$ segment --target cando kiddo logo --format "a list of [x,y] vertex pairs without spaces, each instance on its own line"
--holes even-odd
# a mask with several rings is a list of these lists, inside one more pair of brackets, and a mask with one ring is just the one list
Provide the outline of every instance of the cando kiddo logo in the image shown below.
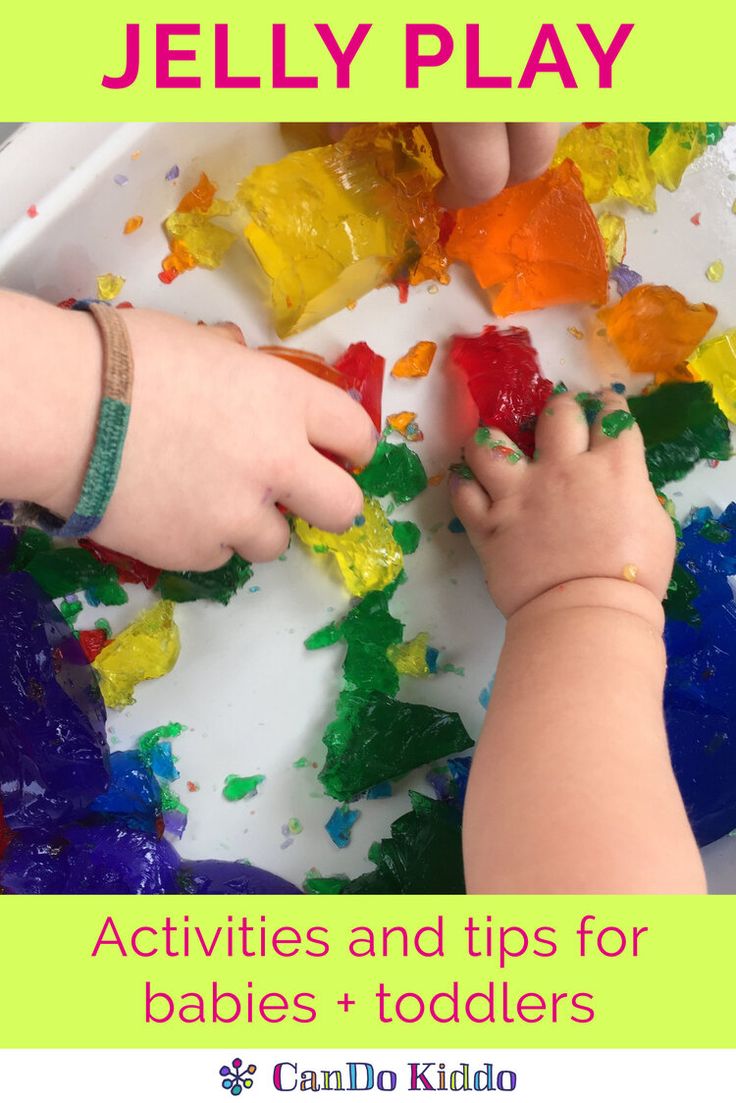
[[243,1063],[239,1057],[232,1060],[232,1069],[228,1066],[222,1066],[218,1072],[222,1080],[221,1086],[233,1096],[238,1096],[245,1090],[250,1089],[254,1083],[253,1079],[257,1066],[250,1063],[243,1071],[242,1067]]

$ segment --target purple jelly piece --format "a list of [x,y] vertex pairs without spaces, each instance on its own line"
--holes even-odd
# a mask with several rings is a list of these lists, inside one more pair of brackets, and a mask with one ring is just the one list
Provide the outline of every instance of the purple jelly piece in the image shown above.
[[166,835],[177,839],[181,839],[187,826],[188,818],[186,811],[182,809],[174,808],[172,809],[167,809],[163,814],[164,831]]
[[17,531],[10,523],[13,518],[13,508],[9,502],[0,502],[0,572],[7,571],[11,565],[14,556],[17,537]]
[[145,833],[114,825],[86,826],[75,824],[64,829],[49,831],[29,829],[14,836],[0,864],[0,885],[8,892],[19,894],[171,894],[177,891],[178,856],[168,842]]
[[138,750],[112,752],[109,759],[111,779],[108,789],[90,805],[89,812],[96,816],[114,819],[132,828],[156,835],[156,822],[161,810],[161,789],[148,766],[143,762]]
[[126,175],[122,174],[117,174],[113,177],[113,181],[119,186],[123,186],[128,185],[129,179]]
[[168,181],[172,181],[178,178],[180,174],[180,170],[178,165],[174,164],[167,172],[165,175],[165,179]]
[[238,862],[211,860],[183,862],[179,876],[180,890],[182,894],[225,895],[250,895],[301,894],[298,888],[281,877],[261,869]]
[[0,796],[9,828],[46,827],[71,819],[107,788],[109,776],[105,725],[106,713],[94,673],[88,664],[81,647],[58,611],[31,576],[23,572],[0,576]]
[[642,283],[642,276],[638,273],[626,265],[622,263],[615,266],[609,274],[616,284],[619,293],[622,297],[635,287]]

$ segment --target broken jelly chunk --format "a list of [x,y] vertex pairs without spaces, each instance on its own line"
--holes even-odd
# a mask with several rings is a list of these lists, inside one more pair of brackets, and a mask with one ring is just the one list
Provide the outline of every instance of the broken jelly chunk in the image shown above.
[[439,238],[439,211],[432,191],[442,177],[425,134],[420,126],[355,126],[337,144],[289,154],[277,163],[257,167],[238,188],[238,199],[248,210],[252,219],[244,234],[270,283],[275,329],[281,337],[304,329],[353,302],[372,289],[399,277],[408,277],[412,283],[431,278],[446,282],[445,260]]
[[243,862],[211,860],[183,861],[177,877],[179,893],[187,895],[257,895],[300,894],[296,886],[276,875]]
[[437,348],[436,343],[429,341],[421,341],[416,344],[394,364],[391,373],[395,378],[411,378],[424,377],[429,373]]
[[[90,552],[99,562],[111,564],[117,572],[118,580],[122,583],[142,583],[147,589],[151,589],[155,584],[161,572],[157,568],[153,568],[131,556],[108,549],[88,539],[83,539],[79,541],[80,547]],[[84,589],[90,589],[87,585]]]
[[144,611],[103,649],[93,663],[93,667],[99,673],[102,693],[108,708],[120,709],[134,703],[133,690],[140,681],[162,677],[170,671],[178,659],[180,647],[178,629],[173,616],[173,602],[161,601],[153,607]]
[[18,542],[12,569],[30,573],[49,597],[58,598],[82,591],[88,592],[95,603],[109,605],[119,605],[127,603],[128,597],[118,580],[116,568],[109,563],[100,559],[87,548],[77,547],[55,547],[47,534],[33,528],[24,530]]
[[0,887],[14,894],[61,894],[87,895],[168,894],[177,892],[176,872],[180,861],[167,840],[117,824],[91,826],[74,825],[53,831],[33,829],[17,833],[0,862]]
[[541,376],[536,353],[527,330],[520,327],[501,329],[488,325],[479,336],[454,336],[451,348],[451,361],[465,376],[471,395],[477,405],[481,423],[499,428],[530,457],[533,453],[535,423],[553,391],[553,384]]
[[559,141],[552,165],[563,163],[567,159],[573,161],[579,169],[587,201],[593,203],[615,197],[622,199],[649,212],[656,211],[655,191],[656,177],[650,161],[649,150],[650,131],[644,123],[629,122],[625,123],[605,123],[593,129],[581,125],[575,127]]
[[235,234],[214,222],[207,214],[196,211],[188,212],[175,211],[164,221],[164,228],[172,243],[182,246],[197,265],[207,269],[214,269],[220,266],[226,253],[237,239]]
[[695,352],[688,363],[688,369],[696,378],[706,381],[712,386],[714,398],[725,415],[732,423],[736,423],[736,329],[732,329],[718,336],[705,341]]
[[628,404],[644,436],[648,470],[655,488],[660,489],[665,483],[682,478],[701,459],[727,460],[731,456],[729,424],[714,400],[710,384],[703,382],[686,383],[666,383],[645,395],[629,397]]
[[678,292],[666,285],[640,284],[632,289],[615,305],[606,307],[599,311],[599,316],[604,323],[609,339],[621,354],[633,372],[653,372],[658,382],[675,376],[675,371],[690,355],[702,340],[717,316],[717,309],[705,303],[691,304]]
[[379,503],[374,498],[366,497],[361,517],[362,523],[356,523],[346,533],[336,534],[321,530],[300,519],[295,520],[295,531],[300,540],[317,554],[332,553],[348,590],[355,596],[361,597],[373,590],[382,590],[398,577],[403,567],[403,552]]
[[104,301],[108,301],[112,300],[118,296],[126,282],[123,277],[110,273],[97,276],[97,294],[98,298]]
[[338,717],[325,731],[324,740],[327,750],[326,764],[319,776],[328,794],[338,800],[347,801],[364,792],[375,784],[402,776],[414,768],[473,746],[459,715],[427,706],[398,701],[378,691],[366,695],[343,693],[338,704]]
[[105,737],[105,709],[96,682],[79,645],[59,612],[28,574],[0,575],[0,793],[8,828],[47,827],[71,818],[108,787],[108,755]]
[[626,225],[623,218],[610,212],[604,211],[599,214],[597,219],[599,228],[603,239],[606,258],[609,271],[622,264],[626,251],[627,240]]
[[651,155],[651,165],[658,183],[672,192],[679,187],[686,168],[704,152],[707,144],[705,123],[686,122],[684,123],[669,123],[661,140]]
[[403,504],[412,500],[426,488],[428,482],[426,473],[419,457],[405,444],[393,445],[381,439],[369,464],[356,476],[356,480],[365,494],[380,496],[390,495],[396,504]]
[[430,671],[427,661],[427,649],[430,635],[426,632],[421,632],[410,641],[394,644],[387,649],[387,657],[393,664],[399,674],[422,678],[428,676]]
[[461,894],[465,892],[461,842],[461,814],[453,804],[443,801],[436,801],[422,794],[410,791],[412,810],[391,824],[391,838],[373,844],[368,852],[377,869],[354,879],[342,888],[343,894],[387,894],[436,895]]
[[231,599],[245,584],[252,576],[253,572],[249,562],[234,554],[228,562],[221,567],[208,572],[184,572],[162,571],[158,580],[157,589],[165,600],[181,603],[204,599],[218,602],[223,605],[227,605]]
[[500,195],[481,205],[458,211],[456,224],[447,246],[448,258],[469,263],[481,287],[488,290],[494,313],[501,316],[552,305],[570,303],[603,304],[607,297],[607,267],[603,240],[596,218],[585,197],[577,168],[569,161],[564,161],[537,179],[506,188]]

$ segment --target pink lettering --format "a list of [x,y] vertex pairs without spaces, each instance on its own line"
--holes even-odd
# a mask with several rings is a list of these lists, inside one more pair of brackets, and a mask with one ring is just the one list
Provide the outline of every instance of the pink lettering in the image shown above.
[[335,64],[337,72],[336,88],[350,88],[350,67],[359,49],[362,45],[372,25],[363,23],[359,24],[344,51],[339,46],[329,25],[325,23],[317,23],[315,27]]
[[612,67],[635,25],[626,23],[620,25],[608,49],[604,51],[595,32],[590,24],[578,24],[578,28],[599,67],[599,88],[612,88]]
[[[577,84],[558,35],[553,24],[542,24],[519,83],[519,88],[531,88],[538,73],[547,72],[558,73],[565,88],[577,88]],[[547,46],[549,46],[555,60],[551,62],[542,62],[542,57]]]
[[140,24],[126,24],[126,67],[122,75],[117,77],[102,76],[102,86],[113,89],[129,88],[135,81],[138,75],[140,62]]
[[286,74],[286,24],[281,23],[273,25],[272,37],[273,53],[273,88],[318,88],[318,78],[314,76],[290,76]]
[[478,24],[468,24],[466,30],[466,48],[467,52],[466,65],[466,87],[471,88],[512,88],[512,80],[510,76],[480,76],[480,29]]
[[228,24],[217,23],[215,27],[214,54],[215,68],[215,88],[260,88],[260,78],[256,76],[232,76],[229,72],[229,31]]
[[171,48],[170,40],[172,36],[200,36],[200,24],[156,24],[156,88],[198,88],[202,85],[199,76],[175,76],[170,73],[170,66],[172,61],[196,61],[196,50],[176,50]]
[[[420,24],[411,24],[406,25],[406,88],[419,88],[419,70],[423,67],[438,67],[444,65],[452,56],[454,45],[452,35],[444,25],[432,23]],[[439,48],[435,54],[419,53],[420,39],[428,36],[432,36],[437,39]]]

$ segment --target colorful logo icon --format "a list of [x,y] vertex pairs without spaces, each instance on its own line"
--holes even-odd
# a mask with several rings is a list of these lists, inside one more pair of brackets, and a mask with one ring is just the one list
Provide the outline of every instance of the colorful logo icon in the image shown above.
[[222,1066],[218,1072],[222,1079],[222,1087],[234,1096],[239,1096],[243,1090],[250,1089],[253,1085],[253,1076],[256,1071],[256,1065],[250,1064],[244,1069],[242,1068],[243,1062],[239,1057],[232,1060],[232,1069],[228,1066]]

